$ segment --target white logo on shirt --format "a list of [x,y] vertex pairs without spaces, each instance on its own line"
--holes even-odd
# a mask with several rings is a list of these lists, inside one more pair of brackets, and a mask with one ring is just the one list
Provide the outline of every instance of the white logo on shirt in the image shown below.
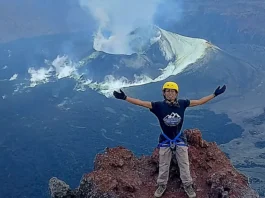
[[166,116],[166,117],[163,118],[164,123],[168,126],[177,126],[181,121],[181,117],[176,113],[172,112],[171,114]]

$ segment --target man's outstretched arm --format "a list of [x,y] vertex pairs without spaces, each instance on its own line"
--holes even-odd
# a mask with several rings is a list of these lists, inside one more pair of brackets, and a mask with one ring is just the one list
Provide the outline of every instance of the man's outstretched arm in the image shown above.
[[147,101],[142,101],[142,100],[129,97],[127,97],[126,100],[127,101],[131,103],[136,105],[145,107],[151,109],[152,107],[152,106],[151,102]]
[[225,92],[226,88],[225,84],[221,89],[220,86],[216,89],[214,93],[208,96],[206,96],[198,100],[190,100],[190,104],[189,107],[191,107],[201,105],[206,103],[211,100],[215,97]]
[[198,100],[190,100],[190,104],[189,107],[197,106],[200,105],[204,104],[213,99],[215,96],[216,95],[212,94],[208,96],[206,96]]
[[145,107],[151,109],[152,107],[152,106],[151,102],[147,101],[143,101],[139,99],[134,98],[126,96],[124,92],[121,90],[120,89],[120,93],[116,91],[113,92],[113,94],[115,97],[115,98],[128,101],[128,102],[133,104],[136,105]]

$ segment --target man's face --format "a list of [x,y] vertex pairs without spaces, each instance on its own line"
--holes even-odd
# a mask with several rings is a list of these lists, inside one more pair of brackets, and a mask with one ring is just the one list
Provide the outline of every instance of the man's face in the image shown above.
[[166,99],[170,101],[174,101],[177,97],[178,94],[176,90],[172,89],[165,89],[163,93],[163,94],[166,98]]

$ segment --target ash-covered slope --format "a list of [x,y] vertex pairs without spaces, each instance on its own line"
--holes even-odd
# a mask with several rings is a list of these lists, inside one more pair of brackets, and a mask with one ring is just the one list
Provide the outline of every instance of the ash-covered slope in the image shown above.
[[[16,74],[15,80],[19,81],[18,89],[22,89],[30,87],[34,87],[38,85],[51,82],[55,82],[63,78],[71,78],[77,80],[77,90],[89,88],[95,89],[108,96],[115,89],[122,87],[127,87],[146,84],[152,82],[157,82],[163,80],[172,75],[176,75],[192,64],[203,58],[210,50],[216,48],[205,40],[201,39],[182,36],[175,33],[169,32],[153,25],[147,29],[143,28],[139,28],[127,35],[132,53],[128,54],[110,54],[109,51],[100,51],[94,50],[89,55],[78,61],[74,61],[68,56],[59,54],[54,60],[48,59],[43,60],[42,66],[34,64],[21,69],[17,72],[12,73],[8,72],[11,69],[8,61],[3,63],[9,67],[2,70],[9,75],[7,76],[2,75],[3,81],[6,81]],[[4,52],[8,50],[3,48]],[[146,30],[146,34],[142,33]],[[94,48],[96,49],[94,42]],[[11,83],[17,83],[15,81]]]
[[109,51],[96,51],[91,54],[80,61],[80,66],[85,74],[81,77],[89,78],[90,80],[89,87],[99,90],[102,93],[108,96],[113,90],[122,87],[127,87],[148,84],[146,83],[157,82],[165,79],[172,75],[177,75],[186,69],[189,65],[193,64],[202,59],[210,52],[219,48],[202,39],[186,37],[175,33],[169,32],[158,27],[154,26],[146,30],[146,35],[142,34],[145,29],[137,29],[127,36],[130,41],[130,46],[132,50],[132,54],[110,54]]

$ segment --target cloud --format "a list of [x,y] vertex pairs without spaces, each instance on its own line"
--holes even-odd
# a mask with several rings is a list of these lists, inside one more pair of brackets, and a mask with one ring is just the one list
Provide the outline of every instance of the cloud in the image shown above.
[[4,70],[8,68],[8,66],[6,65],[2,67],[2,70]]
[[8,80],[12,81],[17,79],[18,75],[19,74],[15,74]]
[[77,72],[77,70],[75,64],[71,61],[69,60],[68,56],[61,56],[63,57],[58,56],[57,57],[52,63],[52,64],[54,68],[58,79],[59,79],[71,76],[73,74],[78,75]]
[[48,68],[42,68],[38,69],[32,68],[30,68],[29,67],[28,72],[30,75],[31,76],[30,81],[31,82],[30,87],[34,87],[40,83],[45,83],[49,82],[49,78],[52,76],[51,72],[53,71],[52,68],[46,69]]
[[[172,0],[166,1],[167,3],[163,0],[144,0],[146,1],[138,0],[80,0],[80,4],[82,8],[89,11],[92,16],[94,17],[98,24],[98,29],[94,36],[94,49],[105,52],[113,54],[127,54],[129,55],[135,52],[130,45],[130,38],[128,35],[137,28],[147,27],[155,24],[155,20],[156,16],[163,16],[163,14],[166,16],[177,16],[171,12],[176,11],[169,8],[178,8],[181,4],[176,0]],[[143,31],[141,36],[146,36]]]
[[71,61],[68,56],[57,56],[52,62],[50,65],[48,60],[46,64],[48,64],[49,68],[42,67],[38,69],[32,68],[28,68],[28,72],[30,76],[30,83],[31,81],[30,87],[33,87],[39,84],[49,82],[51,77],[56,77],[56,79],[59,79],[67,77],[72,77],[79,76],[78,72],[77,71],[76,64]]

